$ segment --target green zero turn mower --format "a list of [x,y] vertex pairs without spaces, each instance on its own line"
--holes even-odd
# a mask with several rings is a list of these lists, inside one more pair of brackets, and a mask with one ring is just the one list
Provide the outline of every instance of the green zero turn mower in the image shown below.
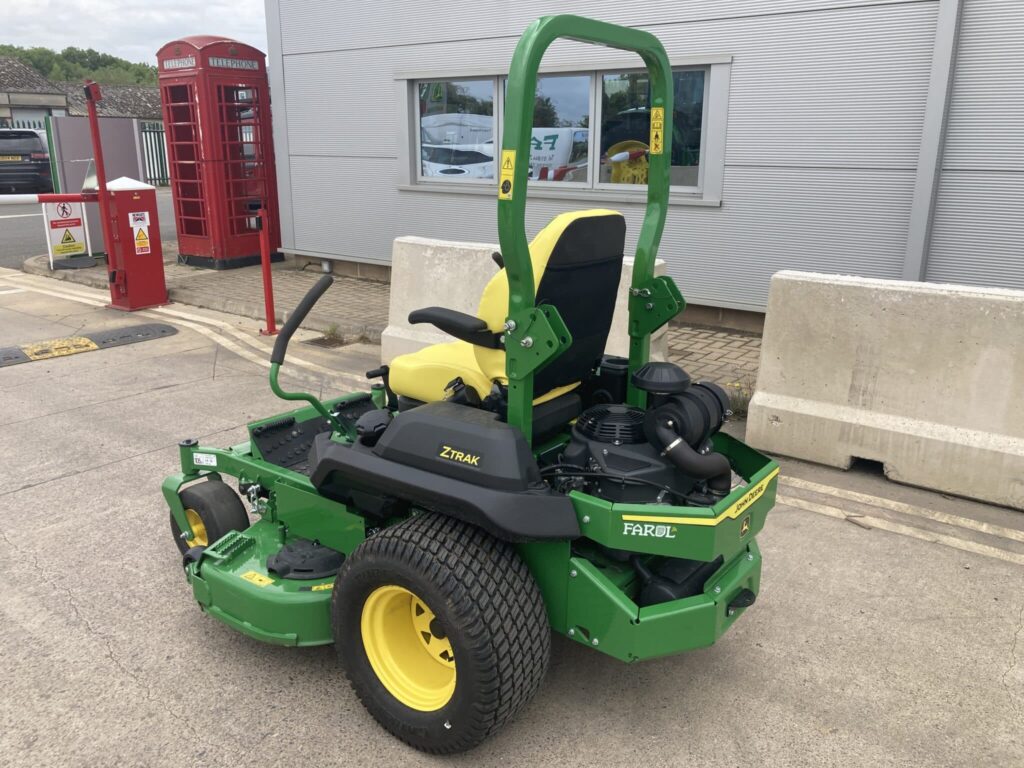
[[[302,301],[280,333],[271,358],[270,387],[280,398],[307,402],[304,407],[249,424],[249,440],[224,450],[185,440],[180,445],[181,472],[166,479],[162,487],[189,584],[202,610],[251,637],[282,646],[333,644],[357,696],[384,727],[403,741],[428,752],[451,753],[474,747],[516,715],[536,693],[548,665],[551,631],[627,663],[711,645],[753,604],[760,585],[761,557],[755,540],[775,499],[778,469],[772,461],[719,430],[729,411],[728,395],[714,383],[694,382],[675,364],[648,362],[650,334],[683,310],[684,302],[672,279],[652,275],[668,204],[669,160],[661,139],[672,134],[672,79],[664,48],[650,33],[573,16],[552,16],[533,22],[517,46],[509,75],[498,183],[499,269],[485,289],[476,317],[436,306],[411,313],[410,321],[431,323],[458,340],[397,358],[367,377],[383,379],[365,391],[326,400],[282,390],[277,379],[291,335],[333,280],[324,276]],[[633,51],[647,64],[651,90],[651,133],[647,203],[629,289],[629,359],[604,356],[623,261],[625,221],[617,211],[591,210],[559,215],[528,244],[524,216],[537,72],[543,52],[560,37]],[[238,494],[223,480],[236,477]]]

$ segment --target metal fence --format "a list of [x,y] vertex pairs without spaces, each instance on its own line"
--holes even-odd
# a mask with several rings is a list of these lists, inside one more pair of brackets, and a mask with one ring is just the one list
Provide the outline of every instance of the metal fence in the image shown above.
[[140,121],[144,164],[146,177],[145,182],[155,186],[169,186],[169,177],[164,126],[160,121]]
[[[162,122],[139,120],[142,142],[143,158],[145,173],[145,182],[157,186],[170,186],[164,128]],[[11,119],[0,119],[0,128],[28,129],[44,132],[44,137],[47,130],[46,121],[40,120]]]
[[0,127],[4,128],[23,129],[35,130],[39,131],[41,130],[46,131],[45,121],[39,120],[11,119],[0,120]]

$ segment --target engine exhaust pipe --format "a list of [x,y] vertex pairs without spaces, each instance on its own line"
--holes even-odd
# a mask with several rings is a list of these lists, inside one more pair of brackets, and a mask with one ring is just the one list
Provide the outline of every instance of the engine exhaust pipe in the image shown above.
[[677,432],[675,423],[671,418],[662,417],[655,420],[653,428],[655,445],[662,445],[662,455],[669,459],[680,471],[694,478],[707,481],[709,490],[717,494],[727,495],[731,487],[731,468],[727,458],[722,454],[711,452],[704,454],[697,452]]

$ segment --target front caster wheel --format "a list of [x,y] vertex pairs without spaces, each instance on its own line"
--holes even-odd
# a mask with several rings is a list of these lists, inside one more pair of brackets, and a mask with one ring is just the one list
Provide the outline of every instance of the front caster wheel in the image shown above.
[[332,597],[332,617],[335,641],[341,663],[358,697],[379,723],[401,740],[428,753],[449,754],[471,749],[512,719],[536,693],[547,667],[550,650],[550,633],[543,599],[528,569],[512,547],[478,529],[444,515],[421,514],[364,541],[339,570]]
[[185,510],[186,517],[195,537],[187,540],[181,539],[181,531],[172,513],[170,516],[171,531],[174,536],[176,545],[183,554],[190,548],[198,546],[206,547],[216,541],[231,530],[245,530],[250,524],[244,505],[238,495],[224,482],[216,480],[208,480],[187,487],[181,490],[179,495]]

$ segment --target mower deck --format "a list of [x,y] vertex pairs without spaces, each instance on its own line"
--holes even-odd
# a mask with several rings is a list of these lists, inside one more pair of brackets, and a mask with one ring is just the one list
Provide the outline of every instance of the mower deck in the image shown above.
[[[636,601],[638,588],[633,569],[599,556],[586,557],[571,541],[528,541],[516,545],[543,594],[552,630],[623,661],[635,661],[667,655],[713,644],[746,609],[735,601],[747,591],[758,594],[762,557],[754,539],[774,503],[778,468],[771,460],[722,432],[714,436],[715,450],[728,456],[737,474],[745,481],[712,508],[612,503],[577,491],[569,494],[584,541],[640,555],[653,565],[668,557],[712,564],[693,595],[641,608]],[[296,539],[315,540],[347,556],[367,537],[365,518],[317,492],[308,475],[310,468],[300,461],[287,468],[264,459],[260,452],[286,462],[290,452],[279,450],[291,442],[306,443],[316,437],[312,428],[303,433],[303,426],[319,425],[319,415],[308,406],[249,425],[253,440],[227,449],[210,448],[186,441],[181,448],[183,473],[167,478],[162,489],[170,508],[181,507],[179,491],[189,483],[231,475],[247,490],[261,519],[244,531],[234,531],[205,549],[197,560],[187,561],[184,570],[203,611],[254,638],[281,646],[331,644],[330,605],[333,576],[315,580],[284,579],[267,569],[267,560]],[[353,414],[373,405],[368,394],[356,393],[329,403]]]

